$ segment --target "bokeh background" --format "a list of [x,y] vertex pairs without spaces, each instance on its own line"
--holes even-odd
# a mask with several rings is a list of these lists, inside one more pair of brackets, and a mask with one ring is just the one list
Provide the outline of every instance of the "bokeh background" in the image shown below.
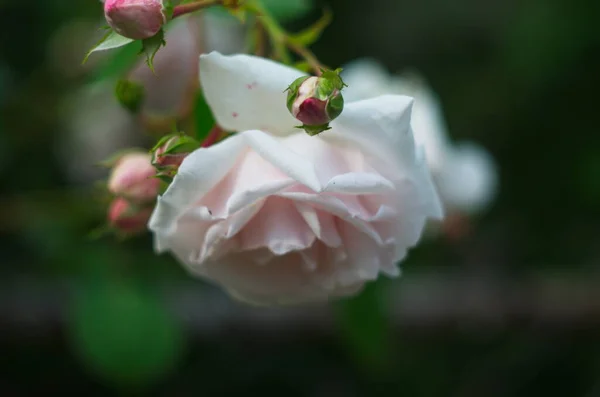
[[[269,6],[292,31],[318,18],[323,6],[328,5],[336,17],[313,49],[325,64],[337,66],[365,56],[377,59],[392,73],[416,67],[439,95],[452,140],[470,139],[483,145],[498,162],[499,192],[491,208],[471,219],[467,232],[427,239],[404,261],[402,279],[379,281],[356,298],[327,305],[282,309],[254,309],[232,302],[221,291],[191,278],[171,257],[153,255],[149,234],[123,242],[109,236],[93,240],[88,234],[104,221],[106,202],[97,183],[107,172],[93,165],[109,152],[129,146],[149,147],[155,138],[143,131],[142,122],[120,109],[112,94],[115,79],[128,70],[136,53],[131,48],[94,56],[82,67],[82,55],[97,39],[102,20],[101,4],[93,0],[0,1],[0,224],[2,263],[0,270],[0,393],[5,396],[30,396],[54,393],[87,395],[214,396],[258,395],[269,396],[517,396],[600,397],[600,128],[598,112],[600,85],[600,3],[594,0],[423,0],[419,1],[387,0],[269,1]],[[182,78],[195,79],[196,52],[219,46],[235,52],[241,27],[218,16],[198,22],[196,37],[178,43],[184,50],[166,75],[180,78],[153,81],[143,69],[132,72],[156,88],[147,108],[151,114],[165,113],[175,103],[178,112],[194,111],[177,101],[186,90],[178,86]]]

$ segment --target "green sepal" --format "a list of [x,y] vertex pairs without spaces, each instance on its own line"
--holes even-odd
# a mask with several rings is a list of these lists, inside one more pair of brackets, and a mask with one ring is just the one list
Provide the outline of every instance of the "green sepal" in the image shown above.
[[328,116],[330,120],[334,120],[336,118],[342,113],[344,106],[344,100],[340,91],[338,94],[331,97],[327,103],[326,110]]
[[289,40],[294,43],[298,45],[307,47],[313,44],[318,40],[325,29],[332,21],[333,15],[329,8],[325,8],[322,15],[320,19],[311,26],[300,32],[289,36]]
[[304,124],[300,126],[296,126],[295,128],[299,128],[304,129],[304,130],[308,135],[313,136],[320,134],[320,133],[331,129],[331,128],[327,122],[326,124],[320,125],[315,125],[313,126]]
[[161,154],[163,155],[172,154],[189,153],[199,148],[201,143],[193,138],[186,135],[182,135],[177,142],[173,144],[174,145]]
[[338,68],[332,71],[330,70],[321,69],[322,73],[321,77],[326,79],[330,81],[334,86],[336,89],[341,90],[345,87],[349,87],[348,86],[343,80],[340,74],[341,73],[343,69],[342,68]]
[[160,48],[166,45],[164,29],[161,29],[157,34],[149,38],[142,40],[142,49],[140,53],[145,54],[146,58],[146,63],[153,73],[155,73],[153,62],[157,52],[161,49]]
[[303,76],[298,78],[288,86],[284,92],[288,92],[287,100],[286,101],[286,105],[290,112],[292,111],[293,103],[297,97],[299,88],[307,79],[312,76]]
[[[116,48],[124,46],[134,41],[133,39],[127,38],[118,34],[111,29],[88,51],[83,60],[81,64],[85,64],[91,54],[98,51],[102,51]],[[101,29],[107,29],[105,27]]]

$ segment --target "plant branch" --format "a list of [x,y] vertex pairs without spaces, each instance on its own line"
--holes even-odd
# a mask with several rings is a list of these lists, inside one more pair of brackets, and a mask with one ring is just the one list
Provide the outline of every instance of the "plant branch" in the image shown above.
[[184,4],[174,7],[173,12],[172,18],[175,18],[179,16],[194,12],[207,7],[218,5],[223,5],[224,0],[204,0],[196,2]]
[[217,142],[221,136],[224,131],[222,128],[217,125],[215,125],[210,131],[206,138],[204,140],[201,145],[202,148],[206,148],[211,146]]

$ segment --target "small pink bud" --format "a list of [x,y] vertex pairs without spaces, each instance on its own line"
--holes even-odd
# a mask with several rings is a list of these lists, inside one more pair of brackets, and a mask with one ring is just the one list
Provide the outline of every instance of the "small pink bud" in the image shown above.
[[111,204],[108,211],[108,220],[110,225],[122,233],[131,234],[139,233],[145,229],[152,212],[152,207],[143,207],[139,208],[129,202],[125,198],[117,197]]
[[151,155],[144,153],[129,153],[120,158],[113,169],[108,182],[108,190],[115,195],[124,197],[137,203],[142,203],[152,201],[157,197],[160,185],[160,181],[155,177],[156,171],[151,162]]
[[125,37],[136,40],[141,40],[149,38],[157,34],[166,22],[162,0],[106,0],[104,4],[104,11],[106,20],[111,27],[119,34]]

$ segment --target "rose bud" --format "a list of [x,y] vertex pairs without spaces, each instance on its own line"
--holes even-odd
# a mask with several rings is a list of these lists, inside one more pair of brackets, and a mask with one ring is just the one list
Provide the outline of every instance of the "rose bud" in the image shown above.
[[129,153],[122,156],[115,165],[109,178],[108,186],[108,190],[115,195],[126,198],[132,201],[139,203],[154,201],[158,194],[160,182],[157,178],[154,178],[156,171],[151,162],[151,155],[144,153]]
[[190,137],[185,135],[178,134],[176,135],[167,136],[160,140],[152,151],[152,165],[159,169],[175,169],[179,167],[187,155],[199,147],[200,147],[200,143]]
[[301,127],[310,135],[315,135],[330,128],[328,123],[340,115],[343,109],[344,103],[343,97],[341,91],[344,86],[343,82],[339,75],[340,70],[324,72],[322,76],[301,77],[294,81],[288,88],[287,107],[294,117],[303,123]]
[[136,40],[141,40],[149,38],[157,34],[166,22],[162,0],[106,0],[104,4],[104,11],[106,20],[116,33],[128,38]]
[[133,234],[141,232],[145,229],[153,209],[151,206],[139,207],[129,202],[125,198],[118,197],[112,201],[108,211],[108,221],[111,226],[121,232],[127,234]]

